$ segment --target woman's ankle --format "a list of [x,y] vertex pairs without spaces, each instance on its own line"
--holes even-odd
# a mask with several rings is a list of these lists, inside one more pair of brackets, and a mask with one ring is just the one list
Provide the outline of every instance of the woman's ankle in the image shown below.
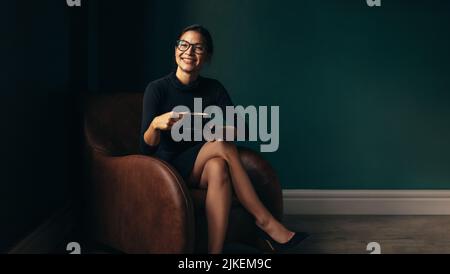
[[271,217],[264,217],[266,218],[261,218],[256,220],[255,222],[258,227],[267,232],[269,230],[273,227],[276,223],[277,222],[275,218]]

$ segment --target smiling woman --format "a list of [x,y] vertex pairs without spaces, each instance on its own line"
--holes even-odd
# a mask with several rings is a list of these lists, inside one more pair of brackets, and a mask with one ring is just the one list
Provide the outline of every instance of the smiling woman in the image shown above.
[[175,49],[175,56],[178,67],[176,75],[184,85],[191,82],[192,79],[197,79],[199,71],[205,62],[210,62],[213,54],[213,42],[209,31],[198,25],[194,25],[184,29],[180,34]]
[[206,78],[199,75],[204,63],[210,61],[213,53],[213,45],[211,35],[203,26],[194,25],[184,29],[178,37],[175,48],[176,71],[161,79],[155,80],[149,84],[144,94],[143,115],[140,140],[142,153],[158,157],[172,164],[191,187],[207,189],[205,207],[208,224],[208,252],[221,254],[227,230],[233,188],[240,202],[255,218],[256,225],[260,228],[271,247],[276,247],[280,250],[294,246],[306,238],[307,234],[303,233],[296,233],[287,229],[268,211],[259,198],[246,171],[241,163],[238,151],[234,143],[225,141],[187,140],[173,140],[171,133],[172,126],[179,121],[180,117],[174,117],[173,111],[176,106],[184,106],[188,109],[195,109],[194,105],[196,100],[201,100],[205,106],[217,106],[225,113],[227,106],[233,106],[227,91],[220,82],[214,79]]

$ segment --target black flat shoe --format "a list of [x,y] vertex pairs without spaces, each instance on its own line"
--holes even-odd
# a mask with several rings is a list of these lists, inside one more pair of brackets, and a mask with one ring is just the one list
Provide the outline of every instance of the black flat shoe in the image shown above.
[[261,229],[257,227],[257,231],[259,236],[266,242],[272,251],[273,252],[280,252],[288,250],[293,248],[297,246],[311,235],[305,232],[295,232],[294,236],[288,241],[285,243],[279,243],[271,238],[266,232]]

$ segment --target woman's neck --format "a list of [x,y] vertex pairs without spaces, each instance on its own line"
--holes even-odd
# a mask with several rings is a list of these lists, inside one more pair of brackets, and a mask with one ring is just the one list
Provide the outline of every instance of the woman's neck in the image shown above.
[[199,73],[197,72],[193,72],[189,73],[182,70],[178,67],[176,72],[176,76],[182,84],[187,85],[195,81],[198,77]]

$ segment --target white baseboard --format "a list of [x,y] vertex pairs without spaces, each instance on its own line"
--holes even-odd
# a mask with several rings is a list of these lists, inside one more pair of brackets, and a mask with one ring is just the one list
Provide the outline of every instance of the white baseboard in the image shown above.
[[450,215],[450,190],[311,190],[287,189],[283,190],[284,214],[316,215]]
[[8,253],[11,254],[45,254],[54,253],[56,248],[63,243],[63,242],[72,232],[75,224],[74,219],[74,207],[72,203],[69,203],[59,210],[53,215],[13,247]]

